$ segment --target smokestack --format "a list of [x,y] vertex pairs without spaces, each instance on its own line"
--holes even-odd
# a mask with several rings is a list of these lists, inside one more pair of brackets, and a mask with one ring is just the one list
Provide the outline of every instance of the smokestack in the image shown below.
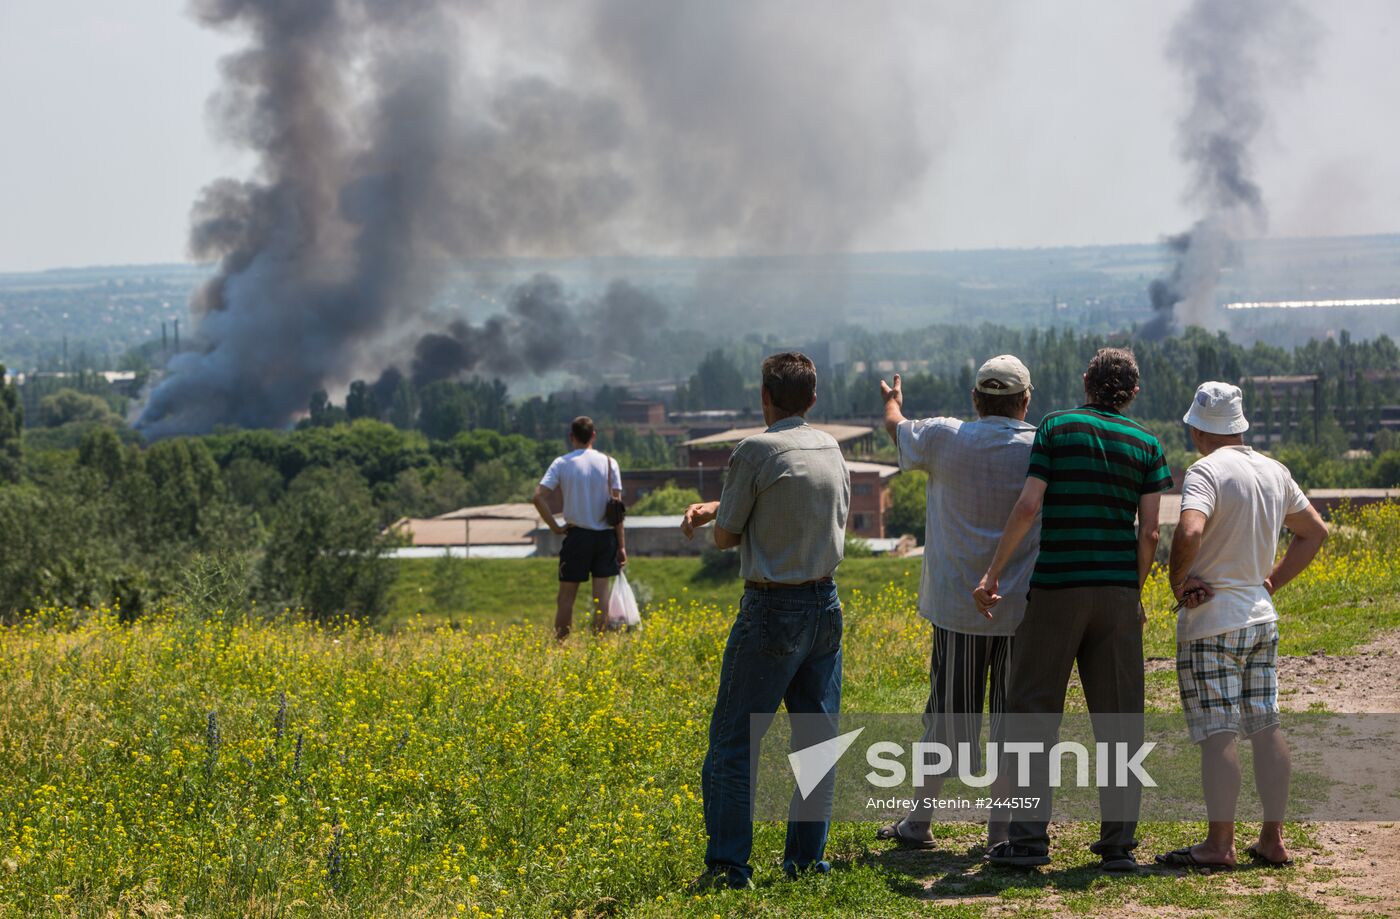
[[173,339],[174,349],[177,354],[180,352],[180,321],[177,317],[174,321],[174,337]]
[[167,327],[166,322],[162,320],[161,327],[162,334],[161,343],[162,355],[168,357],[168,350]]
[[1148,286],[1153,317],[1139,333],[1149,338],[1161,338],[1183,325],[1219,326],[1214,294],[1221,271],[1236,257],[1238,240],[1263,233],[1268,221],[1261,188],[1253,177],[1253,147],[1266,120],[1266,92],[1286,82],[1297,82],[1309,68],[1318,31],[1315,21],[1295,0],[1194,0],[1172,29],[1166,51],[1168,59],[1179,66],[1189,94],[1188,108],[1177,126],[1178,147],[1192,178],[1185,199],[1201,206],[1204,213],[1187,232],[1167,238],[1165,245],[1173,260],[1170,270]]

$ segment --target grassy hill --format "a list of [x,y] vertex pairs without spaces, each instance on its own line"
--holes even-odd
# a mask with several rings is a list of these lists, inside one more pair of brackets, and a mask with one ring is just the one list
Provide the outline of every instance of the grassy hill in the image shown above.
[[[755,853],[757,891],[692,898],[683,889],[700,869],[704,843],[698,775],[722,646],[738,594],[734,583],[699,578],[694,563],[638,559],[632,575],[654,593],[642,630],[555,643],[545,626],[552,608],[552,567],[540,563],[474,562],[464,565],[462,604],[444,611],[417,596],[432,589],[431,562],[410,569],[393,629],[322,627],[284,618],[227,624],[181,610],[122,626],[111,614],[53,611],[0,633],[0,682],[8,696],[0,714],[0,916],[695,916],[1183,914],[1187,911],[1236,916],[1326,915],[1293,874],[1242,873],[1239,880],[1155,874],[1117,880],[1100,876],[1084,846],[1097,828],[1074,823],[1056,827],[1053,869],[1029,875],[982,867],[977,854],[980,826],[940,824],[947,849],[937,856],[891,855],[866,823],[837,823],[828,847],[836,872],[788,883],[778,869],[783,827],[760,825]],[[1285,653],[1347,650],[1382,629],[1400,626],[1400,509],[1392,506],[1358,517],[1302,580],[1280,595]],[[917,712],[925,697],[929,629],[913,612],[917,578],[911,562],[860,560],[843,567],[846,709]],[[1172,627],[1161,575],[1149,585],[1149,656],[1168,654]],[[1143,855],[1187,843],[1202,830],[1192,823],[1143,825]],[[1163,707],[1174,705],[1171,673],[1157,673],[1148,696]],[[1306,845],[1311,829],[1291,826],[1293,842]]]

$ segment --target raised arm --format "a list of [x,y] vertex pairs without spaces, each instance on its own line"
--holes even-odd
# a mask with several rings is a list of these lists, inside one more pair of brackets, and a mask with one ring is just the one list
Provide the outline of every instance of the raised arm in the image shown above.
[[1314,507],[1310,505],[1305,509],[1286,516],[1283,523],[1294,535],[1284,555],[1276,564],[1264,585],[1271,596],[1300,573],[1315,557],[1328,535],[1328,528]]
[[896,373],[893,378],[893,387],[880,380],[881,393],[884,404],[884,426],[891,439],[898,445],[898,425],[906,420],[902,413],[903,398],[902,389],[902,382],[900,374]]

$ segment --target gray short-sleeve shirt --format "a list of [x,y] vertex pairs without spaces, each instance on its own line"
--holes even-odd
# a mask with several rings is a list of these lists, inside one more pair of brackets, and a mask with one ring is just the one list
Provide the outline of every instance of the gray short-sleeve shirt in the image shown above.
[[742,576],[747,580],[799,583],[831,576],[843,558],[845,530],[850,498],[849,474],[837,441],[829,435],[813,428],[797,415],[776,422],[763,433],[743,440],[731,456],[716,520],[718,527],[743,536],[740,546]]
[[1014,554],[999,582],[1003,598],[990,621],[978,611],[971,593],[992,560],[1008,516],[1024,486],[1035,429],[1024,421],[989,415],[971,423],[954,418],[934,418],[900,423],[897,436],[901,469],[920,469],[928,473],[925,549],[919,600],[919,613],[940,628],[968,634],[1013,635],[1024,616],[1029,583],[1039,544],[1039,518]]

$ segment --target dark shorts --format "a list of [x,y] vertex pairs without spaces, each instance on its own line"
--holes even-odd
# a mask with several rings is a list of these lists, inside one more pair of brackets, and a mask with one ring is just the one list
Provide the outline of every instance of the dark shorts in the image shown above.
[[559,558],[559,581],[564,582],[582,582],[594,577],[610,578],[618,575],[620,570],[617,560],[617,536],[614,530],[592,530],[579,527],[570,527],[564,538]]

